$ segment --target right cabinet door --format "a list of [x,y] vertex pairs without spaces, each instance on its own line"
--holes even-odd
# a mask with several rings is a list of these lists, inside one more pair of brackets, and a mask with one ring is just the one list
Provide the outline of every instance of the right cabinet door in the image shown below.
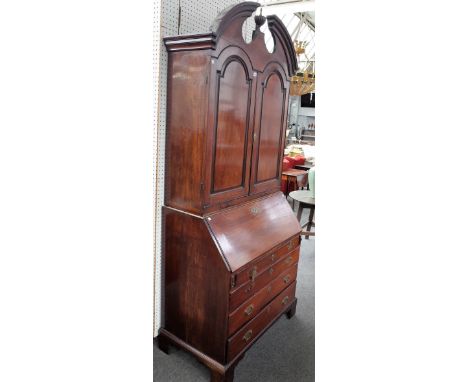
[[262,74],[260,71],[258,74],[256,98],[256,112],[254,130],[254,139],[252,160],[250,193],[258,193],[280,188],[281,176],[281,169],[286,129],[288,100],[289,83],[282,67],[276,63],[272,63],[267,66]]

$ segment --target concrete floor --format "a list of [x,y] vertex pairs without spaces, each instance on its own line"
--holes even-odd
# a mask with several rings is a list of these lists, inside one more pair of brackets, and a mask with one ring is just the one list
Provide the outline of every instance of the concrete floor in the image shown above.
[[[284,316],[277,321],[250,349],[235,370],[235,382],[314,382],[315,360],[315,249],[315,238],[311,236],[309,240],[302,239],[296,295],[298,299],[297,311],[295,317],[289,320]],[[205,382],[210,381],[210,371],[192,356],[181,350],[177,351],[172,348],[169,356],[160,351],[155,345],[153,351],[153,382]],[[303,221],[308,217],[308,210],[304,210]]]

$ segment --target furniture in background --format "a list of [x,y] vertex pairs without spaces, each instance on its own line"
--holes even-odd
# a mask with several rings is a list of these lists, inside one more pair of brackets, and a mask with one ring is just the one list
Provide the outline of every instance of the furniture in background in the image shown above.
[[[287,197],[291,191],[297,190],[300,188],[307,187],[308,182],[308,178],[307,176],[308,172],[304,170],[291,169],[282,172],[282,176],[286,181],[286,188],[284,192]],[[293,207],[294,210],[294,204]]]
[[301,222],[302,214],[304,208],[309,208],[310,210],[308,219],[306,223],[302,225],[302,228],[306,227],[306,230],[301,232],[301,235],[305,235],[307,240],[311,236],[315,236],[315,232],[311,231],[312,227],[315,227],[315,223],[313,222],[315,209],[315,199],[311,191],[307,190],[298,190],[290,193],[289,196],[294,200],[299,202],[297,217],[299,223]]
[[305,164],[299,164],[294,166],[295,169],[303,170],[308,171],[312,168],[315,167],[311,164],[303,163]]
[[[184,349],[211,369],[211,381],[233,381],[235,367],[255,341],[285,312],[289,319],[294,315],[297,301],[295,295],[297,268],[299,257],[301,228],[280,188],[289,92],[289,79],[297,69],[294,47],[286,28],[277,16],[256,16],[252,41],[247,44],[242,37],[242,25],[258,7],[258,3],[242,2],[223,11],[214,22],[211,33],[164,38],[168,54],[168,80],[165,200],[162,231],[164,268],[163,307],[163,322],[157,339],[161,350],[168,353],[170,345]],[[260,27],[267,20],[275,45],[274,52],[268,52]],[[278,352],[283,349],[278,342]]]

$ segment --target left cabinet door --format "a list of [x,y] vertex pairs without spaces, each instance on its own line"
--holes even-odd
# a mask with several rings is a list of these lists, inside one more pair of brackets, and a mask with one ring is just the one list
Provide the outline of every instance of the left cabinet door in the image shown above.
[[207,159],[205,170],[205,207],[215,204],[221,203],[247,195],[249,191],[251,152],[254,107],[255,77],[249,60],[239,48],[227,48],[218,58],[211,61],[212,67],[208,121]]

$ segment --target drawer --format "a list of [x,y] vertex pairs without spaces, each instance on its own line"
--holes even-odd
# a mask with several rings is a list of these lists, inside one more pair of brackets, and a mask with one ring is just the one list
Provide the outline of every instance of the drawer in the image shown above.
[[230,293],[230,312],[232,312],[236,309],[243,303],[250,298],[256,293],[266,286],[287,269],[298,262],[300,248],[297,248],[282,259],[268,268],[262,273],[256,276],[253,281],[248,282]]
[[290,252],[300,245],[300,237],[296,236],[272,251],[269,251],[266,255],[262,256],[259,260],[251,263],[248,268],[240,272],[235,275],[235,285],[237,286],[245,284],[247,282],[254,280],[257,276],[268,268],[273,264],[280,260]]
[[240,327],[257,315],[257,313],[277,295],[296,280],[297,272],[297,264],[288,269],[275,279],[268,285],[262,289],[249,299],[233,312],[229,315],[229,336],[233,335]]
[[230,362],[250,344],[256,340],[271,323],[295,298],[296,282],[293,282],[290,286],[279,295],[268,305],[253,319],[233,336],[228,341],[228,362]]

